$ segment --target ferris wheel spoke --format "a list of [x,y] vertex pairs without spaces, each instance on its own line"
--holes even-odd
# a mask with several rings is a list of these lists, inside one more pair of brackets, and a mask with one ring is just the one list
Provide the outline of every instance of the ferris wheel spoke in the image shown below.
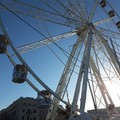
[[[47,18],[48,19],[51,21],[53,21],[57,23],[58,23],[59,20],[59,23],[62,23],[66,25],[67,26],[71,26],[72,27],[73,24],[75,27],[76,24],[75,23],[83,24],[83,22],[73,18],[70,16],[66,16],[63,11],[62,13],[53,7],[53,6],[46,2],[42,0],[41,1],[41,2],[48,6],[48,7],[57,13],[61,15],[61,17],[59,17],[59,18],[55,20],[55,19],[52,15],[51,17],[49,16],[51,18]],[[69,24],[69,22],[72,24],[72,25]],[[54,19],[53,20],[53,18],[54,18]],[[45,18],[45,19],[46,19],[46,18]]]
[[[61,16],[60,14],[55,13],[51,11],[49,11],[45,9],[40,8],[27,3],[16,0],[15,1],[14,3],[18,3],[19,5],[23,5],[29,8],[30,6],[30,8],[34,8],[35,10],[29,12],[29,9],[25,11],[23,11],[18,8],[19,9],[14,8],[14,6],[12,6],[13,11],[17,13],[18,13],[29,16],[34,17],[39,17],[38,14],[38,13],[42,13],[43,14],[42,12],[48,13],[52,15]],[[35,11],[36,10],[38,11]],[[32,14],[31,15],[31,13],[32,13]]]
[[[95,60],[98,70],[100,71],[99,65],[100,66],[99,64],[100,63],[101,63],[101,64],[104,69],[104,70],[107,69],[108,70],[108,68],[105,68],[102,64],[102,63],[100,60],[100,58],[96,52],[97,50],[96,51],[94,46],[93,49],[95,56]],[[103,49],[100,42],[99,43],[100,47],[101,45],[101,49],[99,50]],[[112,71],[109,70],[111,73]],[[99,63],[98,63],[99,60],[100,62]],[[104,52],[103,53],[106,55]],[[94,45],[95,47],[95,44]],[[96,44],[96,46],[97,46],[97,45]],[[108,57],[107,56],[107,58],[108,58]],[[107,72],[106,73],[107,75]],[[114,72],[114,74],[115,74],[115,73]]]
[[55,0],[62,6],[64,6],[62,7],[66,9],[66,11],[70,11],[70,14],[68,15],[72,16],[70,15],[78,17],[80,20],[78,21],[85,23],[87,21],[85,19],[80,16],[77,15],[76,12],[73,11],[62,3],[58,0]]
[[76,3],[78,7],[81,12],[82,15],[83,13],[83,17],[84,15],[87,20],[88,18],[88,14],[87,7],[85,1],[86,0],[76,0]]
[[[47,19],[45,18],[41,18],[44,20],[55,24],[64,26],[65,28],[65,26],[70,28],[74,28],[75,30],[76,26],[77,25],[72,24],[74,25],[70,25],[67,20],[67,22],[62,21],[64,22],[60,22],[56,20]],[[74,22],[78,22],[79,21],[73,20]]]
[[[95,104],[94,102],[95,106],[94,104],[95,109],[98,109],[96,108],[97,106],[97,102],[95,92],[96,94],[97,84],[96,82],[94,86],[94,84],[92,72],[91,65],[90,67],[90,71],[91,81],[92,82],[91,85],[92,83],[91,87],[92,93],[93,91],[94,100]],[[95,87],[96,84],[96,89]]]
[[[114,50],[114,55],[115,53],[116,59],[120,59],[119,58],[119,54],[120,50],[119,48],[120,46],[119,42],[120,34],[115,32],[103,30],[103,31],[100,30],[101,35],[106,39],[109,43],[110,44],[112,45],[112,49]],[[111,42],[112,42],[112,43],[111,44]],[[113,44],[114,44],[115,45],[113,45]],[[117,60],[117,61],[118,61],[119,60]],[[118,63],[119,65],[119,62]],[[113,48],[113,47],[114,47],[114,48]],[[114,49],[115,48],[115,50]]]
[[[74,53],[74,57],[73,58],[73,54],[71,51],[71,56],[73,60],[72,61],[71,65],[69,65],[71,63],[68,63],[68,66],[70,66],[71,70],[72,71],[68,73],[70,74],[68,74],[67,69],[64,73],[63,71],[63,77],[64,75],[65,74],[67,75],[66,79],[67,83],[66,81],[66,87],[64,88],[64,92],[62,96],[63,99],[65,95],[65,93],[67,90],[67,88],[69,84],[73,73],[76,65],[76,67],[80,67],[77,65],[76,64],[78,60],[78,58],[82,49],[83,43],[82,41],[84,41],[80,38],[80,35],[77,42],[76,42],[74,46],[78,44],[79,41],[79,43],[78,50],[77,48],[75,55]],[[77,47],[74,47],[73,50],[74,52],[74,49]],[[66,68],[68,69],[70,67]],[[62,81],[62,76],[61,79]],[[81,39],[81,41],[79,40]],[[73,64],[72,65],[72,63],[73,63]],[[66,72],[67,73],[65,73],[65,72]],[[77,72],[77,74],[78,74],[78,73]]]
[[120,69],[120,60],[119,62],[118,57],[115,50],[112,40],[110,39],[114,53],[117,61],[117,63]]
[[[44,19],[46,21],[52,22],[57,24],[69,27],[72,27],[68,25],[66,25],[64,24],[66,20],[72,20],[73,22],[77,22],[77,21],[73,19],[68,16],[69,17],[66,17],[61,13],[58,11],[54,9],[55,12],[51,11],[41,8],[34,6],[30,4],[24,3],[26,2],[21,2],[17,0],[16,0],[16,4],[17,3],[25,6],[29,9],[25,11],[20,10],[22,9],[17,8],[17,9],[12,7],[12,12],[13,10],[16,14],[17,13],[27,16],[39,19]],[[59,17],[59,19],[61,18],[65,19],[63,20],[65,21],[61,22],[62,19],[58,21],[58,19],[56,19],[55,21],[55,17]],[[33,8],[33,10],[29,12],[30,7],[31,8]],[[52,17],[50,17],[51,14]],[[44,18],[42,17],[45,16]]]
[[[82,5],[82,8],[81,7],[79,3],[78,4],[77,0],[73,1],[69,0],[68,1],[66,4],[66,6],[70,8],[72,11],[73,9],[78,16],[80,14],[82,18],[85,18],[83,19],[87,20],[85,13],[84,14],[85,10],[84,12],[85,9],[83,6],[84,6],[84,2],[82,0],[80,1]],[[82,9],[83,7],[84,9]]]
[[102,35],[106,38],[113,38],[120,39],[120,33],[113,31],[111,31],[111,30],[99,27],[96,27]]
[[103,96],[100,97],[100,98],[96,96],[96,97],[99,101],[98,108],[99,108],[101,104],[102,104],[105,108],[106,106],[102,101]]
[[[108,80],[111,82],[111,80],[109,76],[107,71],[105,70],[109,70],[108,69],[104,67],[104,66],[98,56],[98,60],[102,67],[105,72],[106,75]],[[114,72],[114,74],[115,74],[115,73]]]
[[94,94],[92,90],[93,85],[92,88],[89,81],[88,80],[88,84],[90,91],[93,102],[95,109],[96,110],[97,110],[97,106]]
[[101,34],[96,30],[95,31],[95,32],[100,39],[103,44],[105,47],[114,65],[116,69],[120,76],[120,73],[117,62],[116,58],[113,51],[108,44]]
[[[103,48],[101,44],[100,42],[99,44],[101,47],[102,54],[103,52],[104,54],[108,60],[107,62],[109,62],[109,64],[113,67],[111,68],[115,71],[114,72],[109,70],[112,74],[116,74],[118,77],[119,79],[119,76],[116,70],[113,65],[111,60],[110,59],[108,55]],[[98,57],[98,58],[100,62],[100,57]],[[108,68],[105,68],[104,66],[104,68],[108,70]],[[94,52],[96,53],[95,50]],[[97,57],[97,54],[96,55]]]
[[20,54],[30,51],[34,49],[40,48],[41,47],[45,45],[47,45],[62,39],[67,38],[76,34],[77,30],[74,30],[72,31],[58,35],[44,40],[42,40],[32,43],[19,47],[15,48],[18,52],[19,51]]
[[[106,97],[105,94],[107,95],[108,99],[112,105],[113,103],[113,102],[109,94],[109,92],[108,92],[104,83],[102,80],[101,75],[100,77],[100,73],[97,68],[92,57],[91,57],[90,61],[91,67],[94,73],[96,79],[101,92],[105,103],[106,105],[107,106],[108,106],[108,102]],[[99,73],[99,74],[98,75],[98,73]],[[106,91],[106,92],[105,93],[105,91]]]
[[109,18],[104,19],[100,21],[93,23],[94,26],[97,26],[110,21],[114,18],[113,17],[109,17]]
[[6,54],[8,58],[12,64],[14,67],[16,63],[14,61],[11,57],[11,56],[7,50],[6,53]]
[[[57,12],[50,11],[45,9],[34,6],[30,4],[27,4],[27,3],[16,0],[14,1],[18,3],[26,6],[29,7],[39,10],[38,13],[39,11],[42,12],[49,13],[49,14],[61,17],[63,17],[63,15],[57,11]],[[36,17],[38,17],[37,15]],[[18,9],[18,11],[19,11],[19,10]]]
[[89,16],[89,22],[91,22],[93,17],[94,17],[95,11],[98,4],[98,1],[100,0],[95,0],[95,2]]

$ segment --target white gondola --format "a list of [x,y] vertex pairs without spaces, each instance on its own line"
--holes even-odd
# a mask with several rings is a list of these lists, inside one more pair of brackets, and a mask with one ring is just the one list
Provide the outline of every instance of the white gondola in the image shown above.
[[12,81],[15,83],[22,83],[26,81],[26,79],[28,71],[24,65],[18,64],[14,67],[13,73],[13,77]]
[[2,54],[6,53],[7,47],[9,44],[8,40],[6,39],[5,35],[0,35],[0,54]]
[[106,5],[106,2],[107,1],[103,0],[100,2],[100,5],[103,9]]
[[49,91],[47,90],[44,90],[40,91],[39,95],[49,98],[50,98],[51,95]]
[[110,10],[112,11],[109,11],[108,15],[111,17],[114,17],[115,15],[114,11]]
[[46,107],[50,107],[51,103],[51,95],[48,90],[43,90],[39,92],[37,98],[37,106],[38,108],[41,107],[39,108]]

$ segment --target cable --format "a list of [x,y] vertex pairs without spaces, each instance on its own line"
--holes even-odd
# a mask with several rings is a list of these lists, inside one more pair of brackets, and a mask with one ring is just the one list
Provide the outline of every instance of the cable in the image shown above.
[[3,31],[3,32],[8,40],[12,49],[21,62],[28,70],[33,77],[46,89],[53,95],[62,102],[67,105],[68,105],[68,103],[60,98],[52,89],[49,89],[51,88],[47,86],[35,73],[28,65],[18,52],[14,47],[14,46],[7,33],[4,26],[3,25],[2,21],[1,20],[0,18],[0,24]]
[[[79,13],[86,21],[87,19],[83,11],[83,9],[81,9],[81,10],[83,14],[81,14],[81,13],[75,6],[71,1],[72,0],[68,0],[68,3],[69,1],[72,6],[73,6],[76,11],[78,11],[78,15]],[[80,6],[79,6],[80,8],[82,7]],[[84,15],[84,16],[83,17],[83,15]]]
[[[49,13],[55,15],[64,17],[63,16],[62,14],[58,12],[56,13],[43,9],[29,4],[25,3],[15,0],[17,2],[26,6],[39,10]],[[71,19],[69,18],[65,17],[67,18],[65,19]],[[57,13],[58,13],[58,14],[57,15]]]
[[[27,25],[40,34],[45,38],[49,40],[51,42],[55,45],[65,54],[64,52],[65,52],[69,54],[67,51],[64,50],[63,48],[60,47],[59,45],[58,45],[50,39],[44,35],[43,33],[42,33],[35,28],[23,19],[21,17],[14,13],[12,10],[11,10],[7,7],[1,3],[0,3],[2,6],[5,7],[7,10],[10,11],[12,14],[14,14],[16,17],[19,18],[21,21],[23,21],[25,24],[27,24]],[[66,56],[68,56],[66,55]],[[64,51],[64,52],[63,51]]]
[[81,22],[74,19],[70,18],[69,18],[62,14],[57,10],[47,3],[45,1],[41,0],[40,1],[46,5],[53,10],[62,16],[62,17],[68,19],[66,20],[71,20],[75,22]]
[[[68,58],[68,55],[70,55],[68,52],[55,43],[55,42],[52,41],[52,40],[45,36],[45,35],[32,26],[32,25],[31,25],[23,19],[21,17],[14,13],[12,10],[9,9],[9,8],[2,4],[2,3],[0,3],[4,7],[22,21],[37,32],[50,41],[55,45],[63,52],[63,54]],[[67,54],[66,54],[67,53]],[[68,54],[68,55],[67,55]],[[74,57],[74,56],[73,57]],[[81,61],[80,62],[81,62]]]
[[[81,1],[84,2],[81,6],[79,2],[77,1],[79,0],[76,0],[77,5],[81,8],[80,9],[84,15],[86,19],[88,19],[88,15],[87,6],[86,7],[85,3],[86,5],[85,0]],[[84,8],[81,7],[83,6]],[[84,6],[82,5],[84,4]],[[84,10],[85,8],[85,12]],[[85,15],[85,13],[86,13],[86,14]]]
[[[4,7],[10,12],[22,21],[34,30],[40,34],[45,38],[49,40],[50,41],[55,45],[64,53],[67,58],[69,54],[70,55],[67,51],[62,48],[50,39],[47,37],[42,33],[35,28],[23,19],[19,16],[16,14],[11,10],[7,7],[1,3],[0,4],[1,5]],[[82,62],[80,60],[77,61]],[[68,55],[66,55],[67,52]],[[74,57],[74,56],[73,55],[73,57]],[[88,65],[88,67],[89,67],[89,66]],[[103,74],[103,76],[104,76],[104,75]]]
[[59,4],[68,10],[72,12],[71,13],[75,14],[77,17],[81,19],[84,24],[86,21],[84,18],[82,18],[75,13],[70,9],[67,7],[63,5],[65,4],[63,4],[58,0],[56,0]]
[[[48,48],[58,59],[64,66],[66,65],[58,55],[47,45],[46,45]],[[43,22],[43,18],[42,21],[49,36],[50,38],[51,36],[44,21]],[[70,69],[70,71],[72,71],[77,74],[79,74],[77,72]],[[76,66],[80,68],[79,66],[75,65]],[[72,63],[74,64],[73,61]],[[67,58],[68,58],[68,57],[67,56]],[[77,59],[78,61],[78,58]]]
[[[62,14],[58,12],[56,13],[43,9],[29,4],[15,0],[17,3],[30,7],[44,12],[49,13],[53,15],[59,16],[60,18],[60,16],[65,18],[68,19],[72,19],[67,17],[66,17],[62,15]],[[71,27],[71,26],[63,24],[59,22],[54,21],[47,19],[43,19],[49,22],[51,22],[62,25],[67,27]],[[19,13],[18,10],[17,12]],[[24,14],[26,13],[21,13]],[[33,17],[32,15],[31,17]],[[74,20],[73,18],[72,20]],[[57,15],[57,13],[58,13],[58,14]]]

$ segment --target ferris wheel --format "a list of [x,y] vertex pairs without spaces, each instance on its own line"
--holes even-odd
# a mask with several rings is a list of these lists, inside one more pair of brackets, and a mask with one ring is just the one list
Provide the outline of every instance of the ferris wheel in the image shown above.
[[[33,33],[29,33],[21,37],[26,39],[26,36],[34,37],[35,31],[39,36],[40,40],[36,41],[32,38],[30,42],[29,40],[21,41],[18,45],[15,40],[12,40],[1,18],[0,25],[3,33],[0,37],[0,54],[6,54],[11,62],[14,66],[12,82],[16,83],[20,83],[27,82],[38,94],[41,91],[35,86],[34,82],[30,80],[30,76],[42,86],[51,94],[53,95],[52,104],[46,116],[46,120],[53,120],[58,119],[65,120],[70,119],[68,120],[90,119],[90,118],[86,112],[88,106],[94,105],[92,107],[97,113],[93,115],[99,118],[98,110],[103,107],[106,111],[108,119],[119,119],[119,113],[116,107],[115,101],[116,97],[113,97],[113,94],[116,94],[118,100],[120,100],[119,94],[120,76],[120,16],[117,7],[118,0],[114,1],[117,3],[115,3],[111,0],[65,0],[53,0],[49,2],[49,0],[35,0],[35,2],[22,2],[18,0],[13,0],[5,2],[6,1],[0,2],[0,8],[2,8],[2,13],[4,10],[8,14],[14,16],[15,19],[19,19],[20,24],[24,24],[24,28],[28,27],[34,31]],[[32,55],[36,54],[36,58],[32,58],[37,67],[40,62],[36,61],[39,57],[39,54],[42,58],[45,54],[47,59],[40,65],[44,64],[45,71],[44,75],[51,74],[51,76],[55,76],[58,74],[59,68],[62,65],[64,69],[61,69],[59,76],[61,76],[58,80],[50,78],[51,82],[46,83],[41,78],[38,72],[36,72],[29,61],[31,61],[31,53]],[[16,24],[14,27],[19,33],[22,30],[26,32],[24,29],[17,30]],[[56,90],[53,90],[52,86],[55,82],[56,86]],[[64,107],[60,107],[62,103]],[[61,64],[57,64],[56,61],[60,63]],[[19,60],[19,63],[15,62]],[[39,69],[41,70],[41,66]],[[112,91],[110,91],[112,87]]]

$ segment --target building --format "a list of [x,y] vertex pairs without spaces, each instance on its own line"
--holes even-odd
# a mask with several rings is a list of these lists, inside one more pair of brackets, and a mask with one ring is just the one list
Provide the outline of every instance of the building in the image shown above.
[[[96,113],[96,110],[88,110],[88,113],[92,119],[93,120],[109,120],[108,116],[107,115],[106,109],[98,109]],[[97,113],[98,117],[96,115]]]
[[50,97],[44,98],[39,96],[39,100],[38,97],[36,99],[28,97],[25,98],[21,97],[17,100],[15,101],[9,106],[7,108],[0,111],[0,120],[45,120],[45,118],[50,106],[51,106],[51,99],[48,98]]
[[[108,113],[106,109],[98,109],[97,112],[95,110],[88,110],[88,113],[93,120],[109,120],[110,118],[111,117],[112,119],[115,120],[115,117],[111,117],[111,116],[117,116],[116,118],[119,118],[119,115],[120,115],[120,107],[116,107],[116,110],[114,108],[112,112],[111,111]],[[116,113],[118,113],[118,117]],[[96,116],[97,113],[98,117]],[[117,110],[117,112],[115,112]],[[109,115],[109,116],[108,116]]]
[[20,97],[19,99],[13,102],[10,106],[5,109],[4,108],[1,112],[1,120],[39,120],[37,116],[39,115],[39,109],[38,111],[36,100],[33,98],[28,97],[26,98]]

